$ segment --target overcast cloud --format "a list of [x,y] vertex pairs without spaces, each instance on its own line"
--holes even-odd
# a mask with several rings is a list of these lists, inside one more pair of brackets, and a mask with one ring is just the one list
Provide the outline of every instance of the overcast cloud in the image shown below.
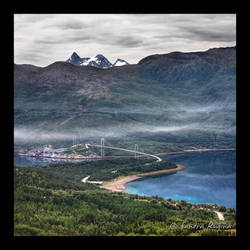
[[46,66],[56,61],[64,61],[68,59],[75,50],[81,57],[90,57],[98,54],[102,54],[108,58],[112,64],[117,58],[121,58],[132,64],[149,55],[156,54],[162,54],[174,51],[181,51],[185,52],[196,51],[203,51],[210,48],[219,47],[236,46],[236,14],[14,14],[14,62],[18,64],[33,64],[39,66]]

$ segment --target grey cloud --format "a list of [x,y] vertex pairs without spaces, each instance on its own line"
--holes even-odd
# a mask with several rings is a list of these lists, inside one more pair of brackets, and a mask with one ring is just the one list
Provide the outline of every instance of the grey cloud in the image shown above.
[[73,36],[75,37],[69,37],[65,39],[67,42],[76,42],[89,41],[94,40],[94,37],[89,36],[82,34],[84,35]]
[[50,28],[55,28],[65,30],[81,30],[85,28],[87,28],[90,26],[82,22],[75,20],[68,20],[70,21],[65,21],[57,23],[56,22],[53,24],[46,25],[45,27]]
[[119,38],[115,40],[115,44],[120,46],[128,48],[131,47],[135,47],[139,46],[143,44],[143,40],[135,37],[127,36],[123,36],[125,37],[119,37]]
[[235,42],[236,40],[236,36],[235,32],[227,32],[229,33],[213,30],[208,30],[197,28],[188,28],[182,32],[171,36],[170,34],[165,34],[158,36],[153,37],[159,41],[159,42],[164,41],[166,41],[170,43],[172,42],[176,42],[177,39],[185,39],[195,41],[202,41],[229,42]]
[[50,39],[38,39],[34,41],[39,44],[45,44],[43,45],[49,44],[47,45],[60,44],[71,43],[80,42],[91,41],[89,40],[93,39],[93,38],[85,36],[75,36],[73,37],[70,36],[66,37],[61,37]]
[[67,23],[63,23],[60,25],[58,26],[63,29],[67,29],[80,30],[86,27],[87,27],[87,26],[81,23],[77,22],[65,22]]
[[33,23],[41,22],[42,19],[43,21],[47,19],[55,18],[55,15],[51,14],[15,14],[14,16],[15,20],[16,22],[16,20],[23,24],[28,23],[32,24]]
[[208,30],[197,28],[193,28],[195,29],[189,29],[188,32],[189,34],[185,36],[194,40],[204,41],[208,41],[227,42],[232,42],[236,40],[236,36],[235,32],[230,32],[226,33],[224,30],[224,33],[221,29],[221,31],[215,30],[210,31]]
[[25,55],[27,50],[33,54],[34,58],[44,54],[40,61],[40,66],[46,66],[53,59],[59,60],[67,59],[69,52],[77,50],[83,56],[92,56],[98,53],[102,53],[110,59],[114,60],[122,55],[125,60],[131,63],[136,63],[141,59],[151,54],[161,54],[173,51],[191,51],[206,50],[212,47],[234,46],[235,40],[235,35],[236,31],[235,14],[230,14],[226,15],[222,14],[49,14],[51,15],[43,14],[34,15],[28,14],[16,14],[14,20],[14,26],[15,58],[19,59],[16,63],[35,63],[34,60],[29,61]]
[[54,44],[65,43],[65,41],[61,39],[48,40],[46,39],[38,39],[34,41],[37,43],[35,44],[44,44],[47,45],[45,44],[51,45],[49,44],[53,45]]

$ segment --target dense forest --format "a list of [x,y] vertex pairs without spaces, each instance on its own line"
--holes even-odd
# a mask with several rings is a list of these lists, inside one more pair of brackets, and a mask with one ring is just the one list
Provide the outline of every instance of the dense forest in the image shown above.
[[[109,191],[99,188],[98,185],[80,182],[77,178],[80,168],[82,172],[84,167],[79,164],[74,167],[71,165],[67,166],[63,165],[60,171],[59,166],[31,167],[14,167],[14,235],[17,236],[180,236],[185,235],[192,236],[215,235],[230,236],[236,234],[236,214],[234,209],[230,208],[220,207],[219,209],[224,212],[225,221],[219,221],[210,204],[190,204],[185,201],[176,202],[170,199],[164,199],[160,197],[154,196],[149,197]],[[109,171],[115,167],[115,161],[110,164],[103,164],[101,160],[92,163],[85,163],[85,168],[89,171],[90,167],[93,163],[92,168],[103,165],[103,169],[110,167]],[[129,160],[121,160],[121,170],[129,165]],[[67,174],[66,169],[74,173],[72,178],[66,178]],[[84,174],[93,174],[97,170],[90,172],[84,172]],[[151,160],[144,159],[144,163]],[[131,171],[139,171],[137,168]],[[128,172],[123,174],[130,174],[127,167]]]

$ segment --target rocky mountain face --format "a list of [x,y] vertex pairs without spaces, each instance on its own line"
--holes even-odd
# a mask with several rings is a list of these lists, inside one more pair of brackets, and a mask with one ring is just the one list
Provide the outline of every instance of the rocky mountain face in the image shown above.
[[125,60],[121,59],[118,58],[113,65],[114,66],[119,66],[128,65],[128,64]]
[[80,58],[80,56],[75,52],[74,51],[70,58],[65,61],[68,62],[74,65],[80,65],[82,64],[90,58]]
[[74,65],[79,66],[91,66],[104,69],[107,68],[115,66],[121,66],[129,64],[124,60],[118,58],[113,65],[106,57],[101,54],[99,54],[94,57],[90,57],[82,58],[75,52],[74,51],[70,58],[65,61],[68,62]]

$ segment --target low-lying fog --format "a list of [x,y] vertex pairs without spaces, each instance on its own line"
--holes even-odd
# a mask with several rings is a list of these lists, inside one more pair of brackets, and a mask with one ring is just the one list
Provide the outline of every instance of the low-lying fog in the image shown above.
[[[88,128],[84,127],[74,128],[74,131],[47,131],[30,125],[25,127],[19,126],[14,128],[14,135],[15,143],[22,142],[45,142],[57,140],[57,141],[72,140],[76,136],[79,138],[86,140],[89,138],[98,138],[102,137],[109,138],[117,138],[131,135],[137,133],[145,133],[149,134],[160,133],[178,133],[195,131],[228,134],[234,136],[236,128],[235,123],[235,103],[226,106],[222,103],[216,103],[206,106],[185,106],[178,108],[165,107],[160,108],[142,109],[138,108],[132,109],[117,109],[101,110],[106,112],[120,114],[125,113],[134,115],[135,118],[137,114],[146,115],[151,117],[148,123],[139,121],[118,123],[116,122],[117,125],[103,126]],[[162,116],[166,117],[167,121],[163,119],[163,121],[157,121],[155,117],[159,118]]]

